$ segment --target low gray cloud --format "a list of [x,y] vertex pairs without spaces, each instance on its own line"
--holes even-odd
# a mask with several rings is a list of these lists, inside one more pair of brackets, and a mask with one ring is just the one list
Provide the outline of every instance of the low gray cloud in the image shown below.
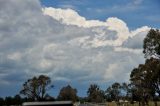
[[148,32],[149,31],[143,31],[145,32],[140,32],[135,35],[136,36],[130,37],[124,42],[122,46],[129,48],[136,49],[143,49],[143,41]]

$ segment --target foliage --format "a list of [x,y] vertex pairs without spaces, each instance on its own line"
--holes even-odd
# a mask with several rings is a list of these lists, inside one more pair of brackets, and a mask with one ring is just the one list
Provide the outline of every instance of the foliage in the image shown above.
[[75,100],[76,102],[78,98],[77,94],[77,90],[73,88],[69,85],[65,87],[63,87],[60,91],[60,92],[58,96],[58,100],[70,100],[75,102]]
[[89,103],[90,102],[103,102],[105,97],[104,91],[100,89],[98,85],[94,84],[91,84],[87,92],[88,96]]
[[128,84],[127,83],[123,83],[121,84],[117,82],[114,83],[110,86],[107,88],[105,92],[107,101],[120,101],[118,100],[123,99],[128,100],[129,98],[130,88]]
[[158,30],[151,29],[148,33],[144,40],[143,45],[143,50],[144,48],[143,53],[146,55],[144,56],[150,58],[151,57],[155,57],[160,58],[160,31]]
[[[148,99],[152,99],[150,98],[152,97],[154,101],[157,95],[158,94],[160,98],[160,31],[158,30],[151,29],[148,33],[146,37],[144,38],[143,47],[143,52],[145,55],[146,59],[145,64],[141,64],[136,68],[133,69],[130,75],[130,79],[132,87],[132,99],[137,99],[140,101],[142,101],[142,105],[144,105],[144,102],[148,103]],[[156,103],[155,104],[156,106]]]
[[0,106],[3,106],[4,104],[4,99],[2,98],[0,98]]
[[51,85],[51,80],[48,76],[42,75],[38,76],[40,77],[33,77],[32,79],[28,79],[23,85],[23,87],[21,91],[20,90],[20,94],[22,94],[29,98],[33,100],[36,100],[40,101],[45,99],[46,94],[47,90],[50,90],[48,89],[53,88],[53,85]]
[[109,98],[111,100],[118,101],[120,97],[120,84],[116,82],[117,83],[112,84],[111,86],[107,88],[106,93],[107,98]]
[[158,94],[160,98],[160,60],[158,59],[150,58],[152,59],[147,59],[145,65],[146,69],[145,67],[146,72],[145,70],[146,74],[145,78],[146,76],[145,80],[146,78],[146,83],[150,84],[149,85],[150,90],[151,89],[153,95],[151,96],[155,96],[155,94]]
[[21,98],[19,95],[15,95],[14,97],[9,96],[4,98],[5,99],[1,98],[0,99],[0,106],[6,105],[5,106],[17,105],[21,105],[23,101],[24,103],[25,99]]
[[138,66],[138,68],[133,69],[133,71],[131,72],[130,79],[133,86],[134,84],[135,89],[137,92],[137,94],[144,93],[146,93],[142,95],[148,95],[150,94],[153,98],[156,94],[156,93],[160,95],[160,61],[158,59],[150,58],[152,59],[147,59],[145,63],[146,64],[142,64]]

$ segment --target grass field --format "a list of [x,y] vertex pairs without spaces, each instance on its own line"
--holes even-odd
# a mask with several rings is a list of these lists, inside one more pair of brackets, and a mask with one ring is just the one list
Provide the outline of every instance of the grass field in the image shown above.
[[[139,106],[138,102],[134,103],[135,104],[126,103],[119,105],[118,105],[114,102],[110,102],[105,104],[107,105],[105,106]],[[155,102],[149,102],[149,106],[155,106],[154,103]],[[160,100],[158,103],[157,101],[157,106],[160,106]]]

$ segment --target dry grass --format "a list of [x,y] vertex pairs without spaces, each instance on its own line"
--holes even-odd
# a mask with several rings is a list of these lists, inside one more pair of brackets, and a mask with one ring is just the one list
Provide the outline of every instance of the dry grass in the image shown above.
[[[120,106],[139,106],[138,102],[137,102],[133,104],[127,103],[126,103],[123,105],[118,105]],[[114,102],[108,102],[106,106],[117,106],[117,104]],[[149,106],[155,106],[154,103],[155,102],[149,102]],[[157,101],[157,106],[160,106],[160,100],[158,103]]]

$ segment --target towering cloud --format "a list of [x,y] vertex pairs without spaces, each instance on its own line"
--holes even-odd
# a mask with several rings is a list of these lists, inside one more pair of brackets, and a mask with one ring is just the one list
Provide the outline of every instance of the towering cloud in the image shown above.
[[[48,8],[42,8],[38,0],[1,0],[0,3],[0,60],[0,86],[6,87],[9,85],[13,85],[15,81],[17,85],[18,84],[22,84],[28,77],[32,77],[33,75],[46,74],[50,76],[54,81],[81,82],[81,83],[96,82],[102,82],[113,81],[117,80],[124,81],[128,80],[129,74],[133,67],[143,62],[142,45],[142,40],[146,34],[150,27],[143,27],[138,29],[134,31],[130,31],[125,22],[120,19],[113,17],[108,18],[105,22],[98,20],[86,20],[85,17],[80,16],[76,11],[69,9],[57,9],[52,7]],[[0,93],[4,91],[0,88]]]

